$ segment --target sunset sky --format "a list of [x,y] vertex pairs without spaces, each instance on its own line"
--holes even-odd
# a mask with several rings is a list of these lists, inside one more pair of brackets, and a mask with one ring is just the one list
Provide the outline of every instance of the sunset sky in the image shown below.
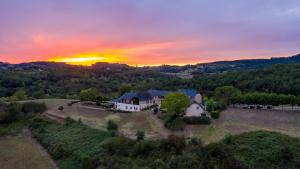
[[255,58],[265,58],[281,56],[287,56],[300,53],[300,0],[295,0],[0,0],[0,61],[4,62],[15,63],[37,61],[60,61],[75,64],[83,64],[87,65],[97,62],[113,62],[126,63],[132,65],[191,64],[221,60],[229,60]]

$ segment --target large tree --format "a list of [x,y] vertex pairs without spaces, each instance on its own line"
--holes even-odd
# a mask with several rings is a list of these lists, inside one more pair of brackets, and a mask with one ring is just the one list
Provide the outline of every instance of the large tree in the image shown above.
[[98,98],[99,94],[98,90],[93,88],[88,88],[90,89],[81,90],[79,97],[81,101],[97,101],[97,96]]
[[219,101],[221,101],[225,104],[227,105],[233,103],[234,99],[238,96],[241,95],[241,91],[238,89],[232,86],[222,86],[224,87],[219,87],[215,89],[214,94],[215,98]]
[[166,120],[170,120],[174,119],[178,116],[182,114],[187,107],[188,107],[190,103],[189,98],[186,94],[178,92],[173,92],[175,93],[170,93],[167,95],[166,96],[162,103],[162,108],[167,110],[166,111],[165,116]]

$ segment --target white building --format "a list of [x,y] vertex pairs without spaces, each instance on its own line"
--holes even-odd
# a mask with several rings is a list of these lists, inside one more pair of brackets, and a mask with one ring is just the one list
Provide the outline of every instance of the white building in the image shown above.
[[[114,108],[118,110],[134,112],[140,111],[151,106],[156,105],[160,107],[161,103],[166,95],[170,92],[162,90],[151,90],[153,89],[143,92],[130,92],[126,93],[119,98],[112,101],[114,104]],[[190,106],[186,109],[185,114],[185,116],[191,117],[196,116],[209,116],[205,110],[205,107],[202,101],[202,97],[199,93],[198,95],[196,90],[188,89],[182,89],[177,92],[181,92],[185,94],[189,97],[190,101]]]
[[149,90],[145,92],[130,92],[126,93],[119,98],[115,100],[111,101],[114,103],[115,107],[115,109],[125,111],[132,111],[130,112],[140,111],[143,109],[156,105],[160,106],[162,100],[167,93],[167,91],[161,90]]

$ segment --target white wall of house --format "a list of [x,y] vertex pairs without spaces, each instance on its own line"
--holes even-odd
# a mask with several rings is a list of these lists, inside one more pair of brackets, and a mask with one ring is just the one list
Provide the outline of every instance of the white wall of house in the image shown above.
[[153,100],[149,100],[145,101],[141,101],[139,102],[141,110],[142,109],[143,109],[151,106],[155,104],[154,103]]
[[194,116],[201,116],[202,113],[205,113],[205,110],[198,104],[194,103],[192,104],[187,108],[185,112],[185,116],[189,117]]
[[160,107],[162,102],[163,98],[157,97],[157,96],[153,98],[153,99],[156,105],[157,103],[158,107]]
[[140,105],[136,105],[123,103],[116,103],[116,109],[118,110],[127,111],[136,112],[134,111],[139,111],[141,110]]

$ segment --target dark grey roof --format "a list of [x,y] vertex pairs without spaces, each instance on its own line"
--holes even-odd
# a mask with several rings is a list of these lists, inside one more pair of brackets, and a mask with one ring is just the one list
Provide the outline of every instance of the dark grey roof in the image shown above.
[[150,89],[147,91],[152,97],[159,96],[161,97],[166,95],[170,92],[164,90],[160,90]]
[[127,92],[117,99],[115,99],[111,102],[117,102],[122,100],[123,99],[130,99],[137,98],[141,101],[150,100],[152,99],[152,96],[147,92]]
[[138,92],[135,97],[137,97],[140,101],[151,100],[152,98],[152,96],[147,92]]
[[[118,102],[122,100],[123,99],[130,99],[137,98],[141,101],[150,100],[154,97],[157,96],[161,96],[161,97],[166,95],[170,92],[163,90],[148,89],[150,90],[143,92],[128,92],[124,94],[120,97],[111,101],[112,102]],[[196,96],[197,92],[196,90],[192,89],[180,89],[179,92],[181,92],[187,95],[190,99],[191,101]]]
[[192,99],[196,96],[197,92],[195,89],[180,89],[179,92],[181,92],[187,95],[187,97],[188,95],[190,99]]

